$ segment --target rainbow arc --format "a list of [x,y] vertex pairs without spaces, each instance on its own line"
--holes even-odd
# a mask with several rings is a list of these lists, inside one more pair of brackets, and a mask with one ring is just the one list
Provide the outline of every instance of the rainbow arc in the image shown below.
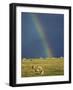
[[52,51],[50,47],[50,45],[48,45],[45,33],[43,31],[43,27],[40,22],[39,18],[34,14],[31,14],[32,20],[36,28],[37,32],[39,35],[42,41],[43,47],[45,48],[45,52],[47,57],[53,57],[53,55]]

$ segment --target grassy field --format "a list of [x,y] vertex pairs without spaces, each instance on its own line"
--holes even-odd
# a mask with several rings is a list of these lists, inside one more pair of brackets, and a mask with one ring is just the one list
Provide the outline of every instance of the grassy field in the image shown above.
[[51,58],[45,59],[41,58],[43,59],[38,58],[34,59],[35,58],[31,59],[25,59],[24,61],[24,58],[21,62],[21,77],[30,77],[34,76],[32,77],[37,76],[53,76],[60,75],[64,75],[64,59],[62,58]]

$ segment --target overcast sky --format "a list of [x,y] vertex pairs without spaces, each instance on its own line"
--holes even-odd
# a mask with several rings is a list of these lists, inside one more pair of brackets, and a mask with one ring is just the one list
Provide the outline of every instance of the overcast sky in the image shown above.
[[21,34],[22,32],[21,38],[22,38],[21,42],[21,46],[22,58],[39,57],[47,57],[51,56],[47,54],[50,53],[48,54],[52,53],[52,57],[59,57],[64,56],[64,15],[62,14],[43,14],[39,13],[41,14],[37,13],[38,14],[32,13],[26,13],[22,12],[21,21],[22,24],[21,29]]

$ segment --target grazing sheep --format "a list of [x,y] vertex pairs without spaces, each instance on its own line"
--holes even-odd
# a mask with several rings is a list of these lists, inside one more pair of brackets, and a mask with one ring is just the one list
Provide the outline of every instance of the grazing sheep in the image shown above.
[[42,75],[44,74],[44,71],[42,67],[43,66],[33,65],[32,68],[34,71],[35,72],[37,72]]

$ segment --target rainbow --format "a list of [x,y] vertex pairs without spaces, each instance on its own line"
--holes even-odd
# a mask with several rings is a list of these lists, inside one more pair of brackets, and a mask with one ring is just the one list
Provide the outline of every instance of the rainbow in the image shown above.
[[37,32],[39,35],[42,41],[43,47],[45,48],[45,52],[47,56],[48,57],[52,57],[53,55],[52,51],[50,47],[50,45],[48,45],[46,38],[46,36],[44,32],[43,31],[43,27],[40,22],[38,18],[35,14],[31,14],[32,20],[36,28]]

